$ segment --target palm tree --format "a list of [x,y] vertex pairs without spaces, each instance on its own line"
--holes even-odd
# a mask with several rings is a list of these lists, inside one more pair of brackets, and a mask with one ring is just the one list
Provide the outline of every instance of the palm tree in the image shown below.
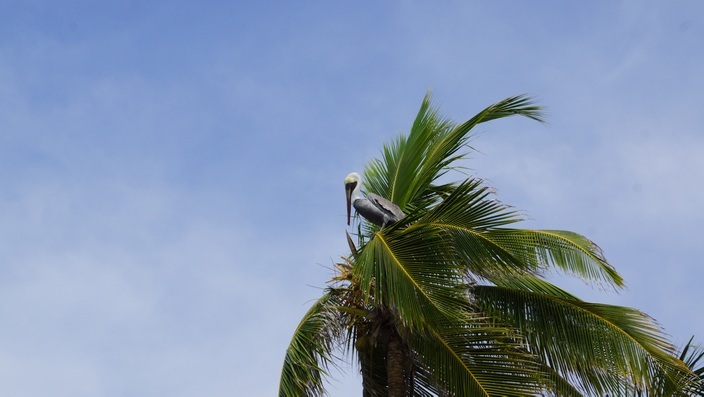
[[[497,102],[460,125],[440,117],[427,95],[409,132],[383,147],[382,154],[365,168],[365,189],[390,199],[407,212],[406,218],[382,229],[360,218],[356,242],[347,234],[351,253],[342,260],[322,297],[310,308],[295,331],[285,357],[280,382],[280,396],[323,396],[326,371],[342,357],[358,357],[365,396],[444,396],[617,395],[654,390],[664,381],[676,388],[684,388],[694,376],[674,354],[674,349],[652,319],[636,309],[583,301],[541,278],[551,268],[604,287],[621,288],[624,281],[593,242],[576,233],[557,230],[527,230],[513,227],[523,216],[494,198],[494,192],[478,178],[464,176],[461,165],[474,126],[488,121],[518,115],[542,122],[541,110],[526,96],[516,96]],[[445,182],[452,170],[465,178],[457,182]]]

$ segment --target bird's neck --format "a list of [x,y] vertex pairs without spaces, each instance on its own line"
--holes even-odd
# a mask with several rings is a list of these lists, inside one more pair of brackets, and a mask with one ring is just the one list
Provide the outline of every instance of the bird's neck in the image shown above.
[[352,192],[350,197],[350,201],[353,202],[357,200],[362,198],[360,188],[358,185]]

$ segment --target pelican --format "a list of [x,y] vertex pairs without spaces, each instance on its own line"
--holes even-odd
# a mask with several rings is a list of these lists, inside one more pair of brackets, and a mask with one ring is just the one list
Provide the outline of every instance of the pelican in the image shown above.
[[360,195],[361,187],[361,177],[358,173],[354,172],[348,175],[344,181],[346,193],[347,209],[347,224],[350,225],[350,218],[351,206],[354,206],[355,210],[367,220],[383,228],[389,224],[396,222],[405,217],[404,213],[399,206],[387,199],[378,195],[371,193],[367,193],[365,199]]

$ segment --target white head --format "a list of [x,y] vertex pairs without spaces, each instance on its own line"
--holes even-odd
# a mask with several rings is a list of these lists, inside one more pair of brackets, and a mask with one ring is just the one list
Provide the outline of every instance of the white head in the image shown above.
[[347,223],[349,227],[350,222],[351,208],[353,202],[357,199],[361,198],[360,194],[361,184],[361,177],[357,172],[352,172],[346,177],[344,181],[346,193],[347,215]]

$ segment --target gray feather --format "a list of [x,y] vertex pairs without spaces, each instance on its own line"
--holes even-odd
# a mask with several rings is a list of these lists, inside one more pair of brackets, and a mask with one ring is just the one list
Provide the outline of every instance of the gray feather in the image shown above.
[[404,218],[405,214],[398,205],[383,197],[369,192],[364,199],[358,199],[354,201],[353,205],[358,213],[371,222],[383,228],[389,224],[396,222]]

